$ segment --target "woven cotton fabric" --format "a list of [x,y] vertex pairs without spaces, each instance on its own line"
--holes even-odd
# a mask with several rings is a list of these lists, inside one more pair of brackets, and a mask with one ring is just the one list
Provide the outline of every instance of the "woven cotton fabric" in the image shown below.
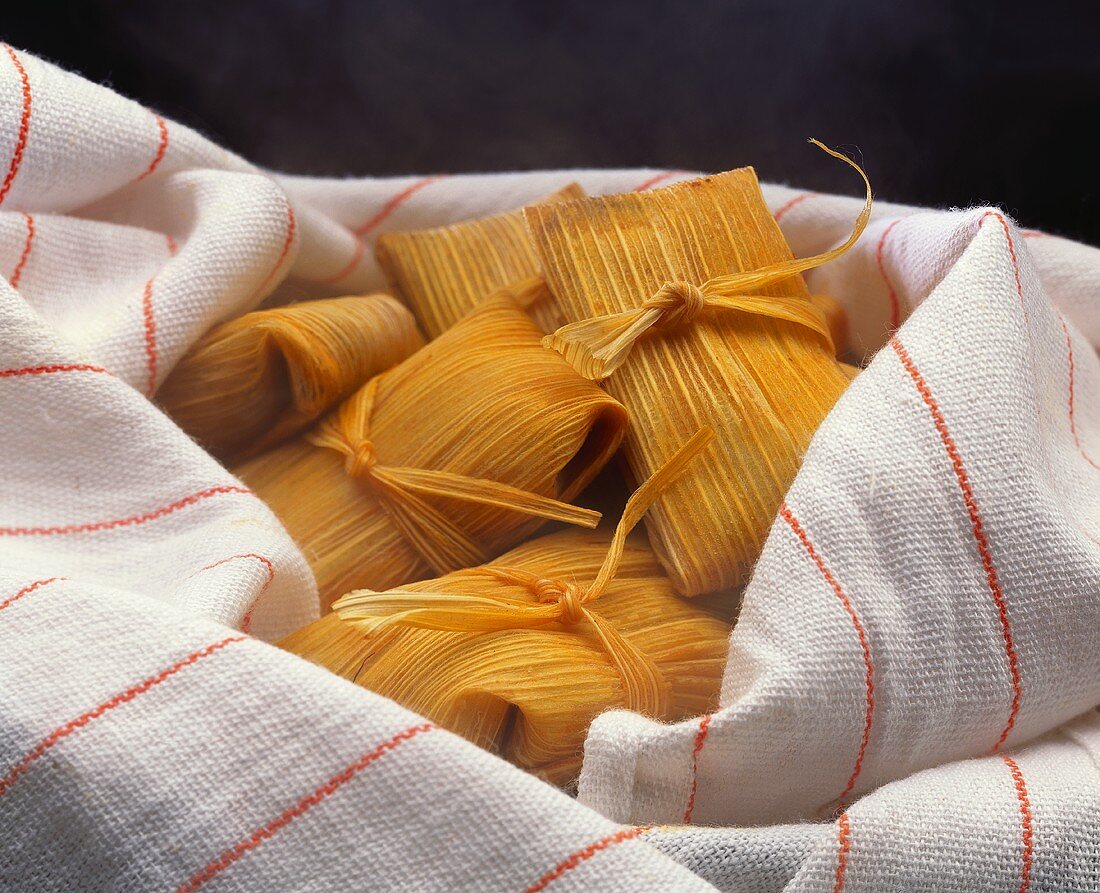
[[[856,345],[874,358],[825,422],[771,532],[733,636],[720,710],[670,727],[621,713],[600,717],[590,734],[578,802],[373,695],[264,644],[316,617],[316,590],[306,562],[271,511],[155,408],[155,390],[185,351],[209,326],[265,303],[379,289],[372,239],[382,232],[447,224],[524,205],[576,180],[591,193],[651,188],[689,175],[662,171],[578,171],[322,181],[264,173],[182,126],[14,47],[0,47],[0,620],[0,888],[16,890],[643,890],[1095,890],[1100,801],[1097,749],[1100,559],[1099,251],[1019,228],[995,208],[940,213],[879,203],[867,234],[848,256],[808,276],[811,289],[832,294],[849,309]],[[765,195],[797,255],[826,249],[844,238],[859,201],[765,186]]]
[[1096,816],[1098,791],[1096,763],[1100,741],[1100,720],[1094,712],[1032,743],[1007,753],[945,764],[886,785],[852,805],[836,823],[802,823],[753,828],[679,826],[653,828],[642,837],[727,893],[758,893],[830,890],[869,891],[917,890],[949,893],[996,893],[1000,891],[1091,891],[1100,889],[1100,836]]

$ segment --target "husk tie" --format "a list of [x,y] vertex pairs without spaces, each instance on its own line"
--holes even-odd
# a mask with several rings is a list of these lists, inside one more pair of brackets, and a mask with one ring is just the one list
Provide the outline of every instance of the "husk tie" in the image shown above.
[[818,307],[800,297],[753,294],[756,289],[820,266],[842,255],[852,247],[866,228],[872,207],[872,190],[867,176],[858,164],[816,140],[809,140],[828,154],[845,162],[859,173],[866,187],[865,204],[857,218],[852,233],[842,245],[820,254],[805,258],[788,260],[753,270],[718,276],[700,285],[679,281],[666,282],[638,308],[594,317],[564,326],[543,339],[544,345],[557,351],[586,379],[599,380],[612,374],[627,358],[637,340],[650,329],[667,331],[690,324],[705,310],[720,309],[753,313],[805,326],[822,338],[832,354],[835,350],[825,315]]
[[704,427],[678,449],[628,500],[602,564],[593,582],[587,585],[539,577],[527,571],[504,567],[476,567],[476,572],[530,590],[537,601],[437,592],[417,592],[397,589],[384,592],[361,590],[349,593],[335,603],[333,609],[342,620],[372,633],[392,625],[444,631],[478,633],[539,627],[553,622],[569,626],[588,622],[623,681],[627,708],[653,716],[665,715],[669,708],[670,689],[656,664],[588,605],[597,600],[614,578],[629,534],[652,504],[714,438],[714,431]]
[[344,455],[347,473],[370,485],[402,534],[427,562],[436,567],[464,567],[478,564],[486,560],[482,549],[452,521],[422,497],[441,497],[463,500],[590,528],[597,527],[601,514],[485,478],[475,478],[449,472],[379,464],[374,446],[370,439],[370,419],[379,379],[374,378],[358,393],[346,401],[306,436],[314,446],[331,449]]

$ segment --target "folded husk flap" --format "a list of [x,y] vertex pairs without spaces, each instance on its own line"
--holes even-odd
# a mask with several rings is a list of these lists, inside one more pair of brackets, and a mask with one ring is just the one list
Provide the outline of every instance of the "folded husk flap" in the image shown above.
[[[390,627],[368,634],[332,613],[282,641],[281,646],[393,700],[556,784],[565,785],[578,774],[584,737],[591,721],[601,712],[615,708],[641,709],[629,701],[622,677],[591,623],[550,622],[531,628],[481,632],[456,632]],[[653,664],[667,692],[659,710],[645,712],[671,722],[710,711],[718,699],[730,626],[693,603],[680,599],[642,536],[628,539],[616,575],[589,609]],[[531,586],[509,581],[508,577],[590,582],[600,570],[611,541],[610,532],[567,530],[527,542],[486,566],[506,570],[506,579],[495,577],[476,568],[404,587],[411,592],[428,591],[538,604]]]
[[184,430],[220,459],[231,461],[261,452],[295,435],[371,377],[411,355],[424,344],[411,313],[395,299],[386,295],[365,295],[312,301],[249,313],[211,329],[178,363],[156,394],[158,403]]
[[373,379],[305,435],[234,469],[272,508],[301,547],[316,575],[323,608],[341,594],[358,588],[385,589],[430,575],[479,564],[531,534],[546,518],[593,526],[598,514],[563,505],[578,494],[617,450],[628,419],[620,403],[578,375],[560,356],[541,347],[539,329],[511,300],[501,296],[486,302],[453,328],[399,365]]
[[815,430],[850,380],[837,362],[825,314],[811,300],[799,271],[823,263],[850,247],[865,225],[870,208],[870,191],[851,240],[825,255],[796,262],[763,199],[753,169],[746,168],[654,190],[528,207],[524,212],[548,285],[569,324],[545,340],[590,378],[606,377],[605,388],[626,406],[632,420],[623,450],[634,481],[646,479],[684,439],[703,424],[716,431],[717,444],[676,482],[646,520],[652,546],[679,591],[690,596],[737,586],[752,565]]
[[[497,290],[537,276],[539,267],[520,209],[438,228],[386,234],[379,237],[376,243],[376,256],[392,287],[412,310],[429,337],[436,337],[456,323],[478,304]],[[552,331],[563,323],[545,288],[531,293],[529,312],[544,331]],[[584,194],[578,185],[570,184],[543,200],[551,202],[580,198]]]

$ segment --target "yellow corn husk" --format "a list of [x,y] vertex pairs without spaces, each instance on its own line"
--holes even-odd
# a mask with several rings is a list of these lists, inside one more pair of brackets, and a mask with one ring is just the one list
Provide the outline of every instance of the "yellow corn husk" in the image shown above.
[[[376,255],[392,286],[413,311],[429,337],[435,338],[456,323],[483,300],[500,289],[538,275],[538,262],[526,231],[521,211],[517,210],[440,228],[381,235],[376,242]],[[521,303],[545,331],[554,331],[563,322],[546,290],[537,288],[527,293],[527,303]],[[549,203],[581,198],[584,193],[577,184],[571,184],[543,200]]]
[[663,487],[708,439],[698,434],[662,472],[632,497],[615,534],[569,530],[530,541],[485,566],[406,586],[400,591],[351,593],[336,603],[336,611],[288,637],[279,645],[396,701],[553,783],[564,784],[577,775],[585,732],[594,717],[609,708],[628,708],[668,722],[710,711],[718,697],[730,627],[696,604],[681,600],[642,537],[628,539],[629,530]]
[[836,357],[844,356],[849,348],[849,339],[847,315],[842,305],[830,296],[822,294],[810,294],[810,301],[823,313],[835,350]]
[[184,430],[222,460],[241,459],[280,443],[303,429],[372,376],[402,361],[425,343],[409,311],[389,295],[367,295],[318,300],[249,313],[213,328],[182,358],[157,393],[157,402]]
[[304,436],[237,467],[237,474],[269,504],[302,548],[315,573],[324,607],[341,594],[356,588],[385,588],[483,562],[533,532],[544,518],[594,527],[599,514],[563,504],[576,496],[618,449],[628,419],[621,404],[581,377],[558,355],[543,348],[535,325],[511,300],[501,296],[486,302],[455,327],[399,365],[372,380]]
[[800,273],[844,253],[863,231],[870,213],[871,191],[849,242],[823,255],[796,261],[764,202],[753,169],[745,168],[656,190],[530,207],[524,211],[548,284],[563,315],[574,321],[544,340],[590,379],[607,378],[605,388],[625,404],[632,418],[624,452],[633,479],[644,480],[686,436],[704,424],[717,432],[717,446],[679,480],[646,520],[651,544],[680,593],[691,596],[737,586],[753,563],[813,433],[850,380],[837,363],[825,316],[811,301]]

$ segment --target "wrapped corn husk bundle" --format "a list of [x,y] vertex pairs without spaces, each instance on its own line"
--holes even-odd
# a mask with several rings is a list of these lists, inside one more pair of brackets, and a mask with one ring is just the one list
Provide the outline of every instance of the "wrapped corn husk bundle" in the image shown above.
[[628,419],[621,405],[540,344],[541,333],[527,315],[504,296],[487,301],[449,331],[399,365],[372,380],[305,435],[234,469],[269,505],[298,542],[314,570],[324,607],[349,590],[365,587],[379,589],[481,563],[535,531],[543,518],[594,527],[599,514],[564,504],[584,488],[618,449]]
[[630,499],[615,533],[567,530],[531,541],[485,565],[387,592],[354,591],[336,603],[334,612],[282,641],[281,646],[388,697],[554,783],[566,784],[578,774],[585,731],[596,714],[620,706],[667,721],[708,712],[718,695],[730,627],[697,604],[680,599],[642,536],[628,539],[629,531],[664,487],[709,440],[710,432],[701,432]]
[[159,404],[181,427],[219,458],[230,461],[261,452],[295,435],[372,376],[400,362],[424,344],[410,311],[389,295],[367,295],[311,301],[249,313],[213,328],[182,358],[156,394]]
[[[549,294],[538,277],[539,266],[520,211],[516,210],[439,228],[381,235],[376,244],[376,256],[394,289],[412,310],[428,336],[434,338],[456,323],[483,300],[498,290],[528,280],[515,297],[547,333],[558,328],[564,321],[555,308]],[[543,200],[548,203],[581,198],[584,193],[577,184],[570,184]]]
[[848,324],[847,315],[842,305],[834,298],[828,295],[820,294],[810,294],[810,301],[822,312],[835,349],[836,356],[841,357],[847,354],[849,347]]
[[716,447],[672,486],[669,493],[646,519],[652,546],[679,591],[690,596],[736,586],[754,562],[784,494],[795,475],[811,436],[850,380],[838,363],[825,315],[811,300],[800,273],[836,257],[855,242],[870,216],[871,190],[852,236],[842,247],[812,258],[795,260],[761,195],[754,171],[747,168],[654,190],[530,207],[524,210],[555,303],[572,322],[545,339],[587,377],[598,380],[627,407],[632,421],[624,452],[633,479],[644,480],[699,425],[710,425],[717,433]]

